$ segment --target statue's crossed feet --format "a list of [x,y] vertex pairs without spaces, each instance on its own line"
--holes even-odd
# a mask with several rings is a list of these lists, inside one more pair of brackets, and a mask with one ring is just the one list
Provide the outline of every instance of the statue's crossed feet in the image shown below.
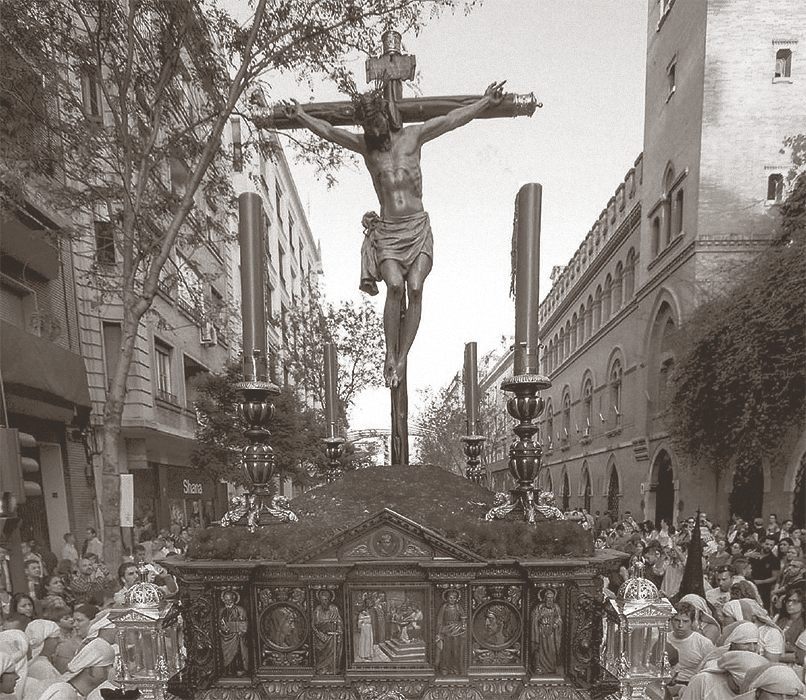
[[402,381],[406,370],[406,359],[405,357],[396,361],[391,357],[387,357],[384,368],[385,385],[393,389],[398,387]]

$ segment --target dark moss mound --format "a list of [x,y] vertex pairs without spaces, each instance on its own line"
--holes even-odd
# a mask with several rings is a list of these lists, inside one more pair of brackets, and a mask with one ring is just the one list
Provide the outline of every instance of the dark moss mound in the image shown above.
[[438,533],[447,539],[489,559],[524,559],[593,555],[592,537],[578,523],[567,521],[544,521],[531,525],[517,521],[485,521],[484,516],[492,503],[493,493],[465,479],[434,466],[382,466],[350,472],[336,483],[314,489],[293,500],[290,505],[300,518],[298,523],[270,525],[254,535],[242,527],[226,528],[212,527],[198,533],[188,549],[188,559],[261,559],[279,561],[292,560],[343,531],[356,526],[386,507]]

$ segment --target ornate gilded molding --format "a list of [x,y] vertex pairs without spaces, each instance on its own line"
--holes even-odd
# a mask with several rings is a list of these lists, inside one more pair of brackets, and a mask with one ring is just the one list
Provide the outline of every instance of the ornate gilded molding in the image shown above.
[[380,679],[360,680],[354,682],[352,686],[361,700],[375,700],[395,694],[403,695],[408,700],[419,700],[428,686],[428,682],[421,680],[400,679],[394,680]]
[[587,694],[581,692],[573,686],[565,684],[542,684],[536,685],[526,685],[516,700],[585,700]]

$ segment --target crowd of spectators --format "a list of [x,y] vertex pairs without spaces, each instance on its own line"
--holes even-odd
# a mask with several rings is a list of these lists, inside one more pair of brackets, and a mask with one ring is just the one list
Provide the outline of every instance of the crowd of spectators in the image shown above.
[[100,689],[112,687],[110,675],[114,660],[115,628],[109,617],[110,609],[125,605],[125,593],[135,584],[146,580],[160,587],[167,598],[177,593],[176,581],[159,562],[184,551],[189,535],[180,532],[175,538],[164,531],[148,541],[135,545],[133,553],[111,567],[103,561],[103,544],[94,528],[88,526],[83,544],[79,548],[73,533],[66,533],[59,557],[34,542],[23,542],[21,549],[26,582],[19,590],[6,590],[4,577],[0,577],[0,698],[7,700],[77,700],[83,696],[91,700],[101,700]]
[[[757,518],[751,523],[734,516],[725,529],[711,522],[705,513],[683,519],[675,525],[662,521],[659,527],[650,521],[639,523],[627,511],[619,518],[595,514],[594,525],[597,548],[612,548],[630,555],[616,577],[606,581],[606,594],[614,597],[631,572],[638,571],[674,603],[676,613],[672,618],[667,651],[674,670],[673,682],[665,690],[666,698],[679,696],[684,700],[702,700],[713,692],[714,674],[725,682],[716,694],[726,699],[738,695],[746,674],[754,667],[781,666],[794,673],[802,694],[806,648],[806,561],[804,557],[806,531],[794,527],[791,519],[780,523],[774,514],[767,519]],[[701,552],[703,577],[701,595],[680,588],[688,557],[697,551]],[[690,546],[698,533],[701,547],[694,549]],[[731,674],[738,666],[742,672],[738,681]]]

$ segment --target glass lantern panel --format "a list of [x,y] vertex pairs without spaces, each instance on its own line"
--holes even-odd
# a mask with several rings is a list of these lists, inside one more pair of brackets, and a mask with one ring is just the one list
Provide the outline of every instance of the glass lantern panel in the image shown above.
[[123,645],[120,651],[121,657],[121,662],[124,667],[126,676],[131,679],[145,679],[154,677],[157,657],[151,629],[126,628],[123,632]]
[[650,662],[657,670],[659,675],[662,675],[663,671],[664,652],[667,644],[667,634],[665,630],[654,629],[658,640],[653,645],[652,654],[650,658]]
[[162,631],[165,647],[165,659],[169,677],[171,677],[180,671],[184,664],[183,657],[183,640],[181,622],[173,626],[167,628]]
[[657,633],[655,629],[650,627],[639,627],[631,631],[630,636],[630,670],[632,674],[646,674],[654,671],[651,659],[654,645],[657,640]]

